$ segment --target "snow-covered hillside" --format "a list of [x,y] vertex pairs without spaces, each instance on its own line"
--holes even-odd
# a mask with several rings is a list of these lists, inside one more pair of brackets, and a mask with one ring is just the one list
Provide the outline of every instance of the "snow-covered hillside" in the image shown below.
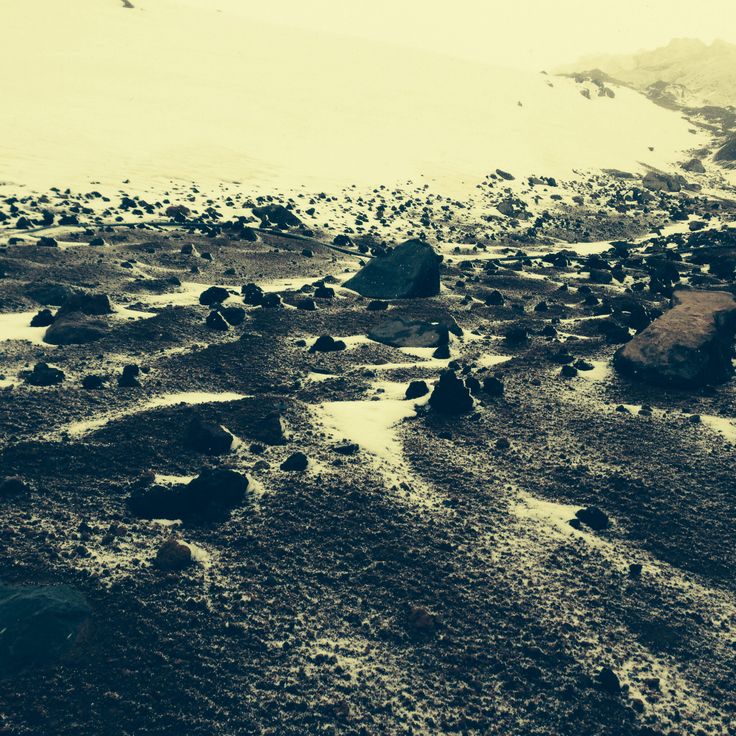
[[116,0],[5,0],[0,6],[0,80],[4,98],[0,110],[0,180],[34,187],[87,185],[92,181],[113,185],[129,178],[135,185],[172,179],[201,182],[235,181],[258,185],[329,187],[352,183],[376,185],[426,177],[450,191],[472,186],[495,167],[522,174],[565,176],[574,168],[614,167],[632,170],[641,162],[663,168],[700,141],[677,114],[659,108],[634,91],[619,89],[615,98],[584,98],[573,81],[474,64],[430,54],[249,21],[246,17],[173,0],[135,0],[132,10]]
[[681,104],[696,106],[705,104],[720,106],[736,105],[736,45],[721,41],[716,41],[709,45],[697,39],[675,39],[666,46],[632,55],[608,55],[587,57],[558,70],[564,74],[598,69],[613,78],[643,91],[658,83],[666,83],[671,98]]

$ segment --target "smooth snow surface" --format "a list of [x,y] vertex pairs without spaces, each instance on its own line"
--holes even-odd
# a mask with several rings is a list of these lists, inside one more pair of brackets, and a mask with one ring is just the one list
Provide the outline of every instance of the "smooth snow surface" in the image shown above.
[[574,81],[461,61],[430,53],[267,24],[212,6],[196,8],[176,0],[136,0],[133,11],[114,0],[4,0],[0,5],[0,79],[4,103],[0,108],[0,181],[37,187],[118,188],[125,179],[138,189],[164,187],[172,180],[210,184],[235,181],[254,186],[298,187],[390,184],[425,178],[447,191],[468,191],[496,166],[515,173],[563,176],[575,168],[615,167],[631,170],[643,163],[663,167],[700,142],[677,113],[660,108],[629,89],[617,89],[615,99],[583,97]]

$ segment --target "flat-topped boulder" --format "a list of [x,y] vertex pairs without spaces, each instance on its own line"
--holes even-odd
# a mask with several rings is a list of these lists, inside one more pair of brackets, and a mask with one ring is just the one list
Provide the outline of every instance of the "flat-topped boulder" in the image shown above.
[[449,337],[449,331],[447,325],[420,321],[410,321],[397,317],[392,319],[388,319],[373,327],[368,333],[368,337],[377,342],[396,347],[435,348],[448,343]]
[[675,291],[672,309],[657,319],[619,350],[614,357],[614,367],[623,374],[653,384],[677,387],[696,387],[724,382],[733,374],[732,360],[734,334],[736,330],[736,302],[730,293],[721,291],[683,291]]
[[95,341],[107,335],[111,329],[104,320],[76,312],[59,315],[47,329],[44,335],[44,342],[55,345],[85,344]]
[[354,276],[345,282],[344,286],[366,297],[377,299],[396,299],[437,296],[440,290],[439,265],[442,259],[427,242],[415,239],[404,242],[385,255],[374,258],[370,261]]

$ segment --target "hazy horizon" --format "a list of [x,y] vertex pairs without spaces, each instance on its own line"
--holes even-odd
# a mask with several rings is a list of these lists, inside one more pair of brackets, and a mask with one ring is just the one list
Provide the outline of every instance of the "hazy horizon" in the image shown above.
[[330,0],[286,0],[275,6],[265,6],[239,0],[180,0],[184,4],[217,11],[237,12],[255,19],[348,37],[365,38],[491,64],[530,70],[549,69],[590,55],[629,54],[662,46],[676,38],[694,38],[709,43],[718,39],[736,44],[736,31],[723,21],[734,9],[728,0],[708,0],[700,5],[703,11],[694,19],[691,4],[683,1],[650,0],[646,2],[627,0],[617,3],[568,0],[553,4],[536,0],[520,0],[512,5],[476,0],[459,0],[450,7],[443,3],[405,0],[398,6],[389,0],[356,0],[347,5]]

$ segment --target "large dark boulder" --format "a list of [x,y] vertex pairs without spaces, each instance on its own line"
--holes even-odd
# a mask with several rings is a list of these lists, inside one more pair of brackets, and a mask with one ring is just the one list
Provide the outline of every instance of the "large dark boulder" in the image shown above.
[[736,331],[736,302],[730,293],[718,291],[676,291],[673,297],[673,308],[657,319],[618,351],[614,357],[614,365],[619,372],[649,383],[678,387],[696,387],[724,382],[732,375],[733,338]]
[[140,518],[189,519],[221,517],[244,500],[249,483],[248,479],[242,474],[227,468],[206,468],[195,478],[185,485],[177,485],[170,488],[158,485],[135,489],[129,500],[129,507],[132,513]]
[[56,319],[47,329],[44,336],[44,341],[49,344],[58,345],[84,344],[95,341],[109,334],[109,328],[106,322],[100,319],[90,317],[78,312],[58,314]]
[[378,299],[393,299],[435,296],[439,294],[440,286],[439,265],[442,259],[429,244],[419,240],[409,240],[393,249],[388,255],[377,257],[368,262],[355,276],[345,282],[344,286],[366,297]]
[[212,286],[201,293],[199,297],[199,303],[202,305],[210,306],[217,303],[222,303],[229,297],[229,293],[226,288],[217,286]]
[[8,677],[32,667],[45,666],[53,663],[66,654],[76,645],[91,613],[90,607],[80,593],[66,585],[17,587],[0,584],[0,677]]
[[61,306],[77,293],[77,290],[66,285],[46,282],[34,282],[28,284],[25,289],[25,293],[37,302],[44,305]]
[[73,313],[81,313],[86,315],[97,316],[112,314],[114,310],[108,296],[102,293],[97,294],[83,292],[81,293],[75,293],[65,300],[59,312],[60,316],[64,314]]
[[449,333],[447,325],[417,321],[408,321],[398,317],[379,323],[368,332],[368,337],[373,340],[384,344],[396,347],[410,347],[433,348],[448,344],[449,338]]
[[462,379],[458,378],[453,371],[448,370],[443,372],[430,397],[429,404],[433,410],[441,414],[454,415],[466,413],[472,410],[474,403],[470,391]]
[[736,161],[736,135],[727,141],[716,153],[714,156],[714,160],[720,162],[732,162]]

